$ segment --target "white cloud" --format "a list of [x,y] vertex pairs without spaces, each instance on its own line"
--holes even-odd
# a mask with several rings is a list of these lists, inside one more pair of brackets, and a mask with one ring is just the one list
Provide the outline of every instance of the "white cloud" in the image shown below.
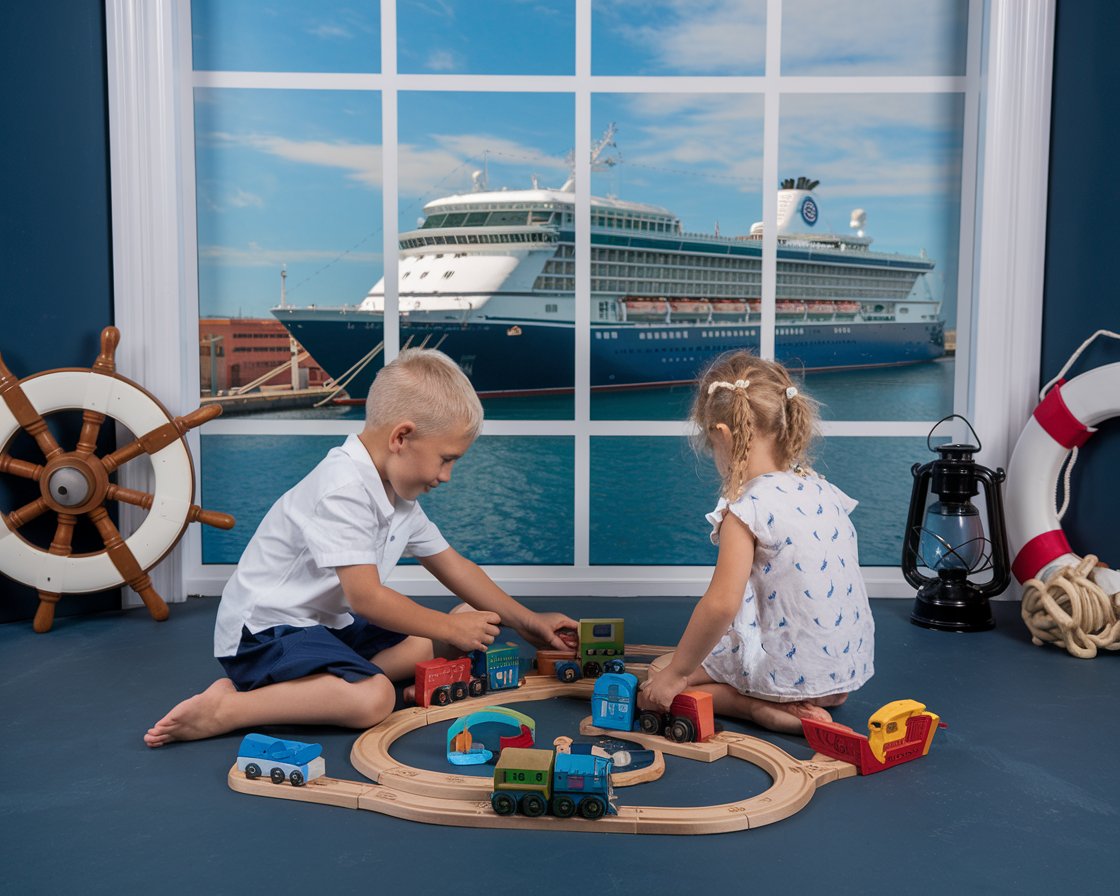
[[220,132],[212,135],[219,144],[241,146],[296,163],[339,169],[345,171],[347,177],[368,187],[377,188],[381,187],[381,147],[376,144],[361,144],[342,141],[300,141],[276,135],[260,134],[240,135]]
[[256,207],[263,207],[264,201],[260,196],[242,189],[238,187],[226,201],[226,205],[237,208]]
[[438,72],[454,71],[461,66],[460,60],[457,54],[450,50],[444,49],[433,49],[429,54],[423,66],[430,70]]
[[291,264],[319,262],[374,263],[380,264],[384,258],[381,252],[361,252],[332,249],[317,250],[264,248],[253,241],[245,247],[209,245],[199,247],[199,258],[206,263],[225,266],[278,268],[282,264]]
[[308,27],[307,32],[315,37],[325,39],[338,39],[347,40],[352,39],[354,35],[347,29],[339,25],[324,23]]

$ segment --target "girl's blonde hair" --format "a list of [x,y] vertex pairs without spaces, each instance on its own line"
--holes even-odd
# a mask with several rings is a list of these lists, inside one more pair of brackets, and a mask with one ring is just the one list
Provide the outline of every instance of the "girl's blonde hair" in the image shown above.
[[809,467],[811,446],[818,434],[818,403],[802,392],[781,364],[761,359],[745,351],[733,351],[719,357],[702,372],[689,418],[698,429],[693,438],[693,447],[701,452],[710,450],[709,433],[721,422],[729,428],[732,439],[728,469],[723,484],[723,496],[729,500],[737,499],[747,481],[748,459],[753,439],[758,435],[774,438],[775,459],[781,469],[797,466]]
[[483,422],[483,409],[470,381],[454,361],[444,353],[433,349],[403,349],[395,359],[379,371],[369,391],[366,403],[366,428],[410,420],[416,425],[418,436],[445,432],[453,428],[465,427],[472,439],[477,437]]

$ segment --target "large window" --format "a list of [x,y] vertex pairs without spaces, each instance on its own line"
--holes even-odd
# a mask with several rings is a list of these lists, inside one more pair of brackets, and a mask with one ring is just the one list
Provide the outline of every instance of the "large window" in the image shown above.
[[[333,445],[361,426],[361,400],[375,371],[405,345],[439,346],[459,362],[485,400],[487,426],[450,488],[427,506],[451,542],[518,593],[696,593],[714,559],[703,519],[717,497],[711,465],[686,449],[689,384],[708,359],[729,348],[749,348],[790,365],[824,407],[818,469],[861,502],[855,515],[864,565],[875,594],[905,593],[897,568],[913,462],[925,459],[924,434],[946,413],[986,414],[999,404],[981,396],[987,371],[976,341],[1011,338],[993,322],[1023,299],[979,292],[984,183],[1001,166],[980,63],[989,5],[981,0],[717,0],[701,3],[557,0],[489,2],[195,0],[172,8],[184,83],[178,165],[185,313],[180,308],[184,401],[221,401],[228,411],[196,438],[203,504],[237,516],[234,532],[191,535],[182,561],[187,592],[216,593],[267,507]],[[414,567],[397,573],[415,591],[435,587]],[[991,423],[998,444],[1013,412],[1004,407]]]

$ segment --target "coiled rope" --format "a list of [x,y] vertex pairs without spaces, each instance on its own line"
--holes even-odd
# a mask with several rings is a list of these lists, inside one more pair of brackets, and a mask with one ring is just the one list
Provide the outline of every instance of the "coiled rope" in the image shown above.
[[1090,575],[1099,570],[1097,557],[1089,553],[1077,563],[1059,569],[1045,582],[1033,577],[1025,582],[1020,613],[1032,636],[1032,642],[1038,646],[1048,642],[1064,648],[1075,657],[1089,659],[1097,655],[1098,650],[1120,650],[1120,593],[1108,594]]

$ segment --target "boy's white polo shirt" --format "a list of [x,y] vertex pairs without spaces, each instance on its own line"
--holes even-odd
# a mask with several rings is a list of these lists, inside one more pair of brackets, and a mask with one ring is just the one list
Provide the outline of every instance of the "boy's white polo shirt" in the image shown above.
[[353,622],[335,567],[373,563],[383,583],[403,556],[431,556],[449,548],[436,526],[428,519],[417,502],[397,498],[396,505],[388,499],[383,482],[365,447],[356,435],[349,436],[343,445],[333,449],[311,472],[272,506],[251,539],[224,590],[217,615],[214,643],[215,657],[236,655],[243,625],[254,633],[276,625],[344,627]]

